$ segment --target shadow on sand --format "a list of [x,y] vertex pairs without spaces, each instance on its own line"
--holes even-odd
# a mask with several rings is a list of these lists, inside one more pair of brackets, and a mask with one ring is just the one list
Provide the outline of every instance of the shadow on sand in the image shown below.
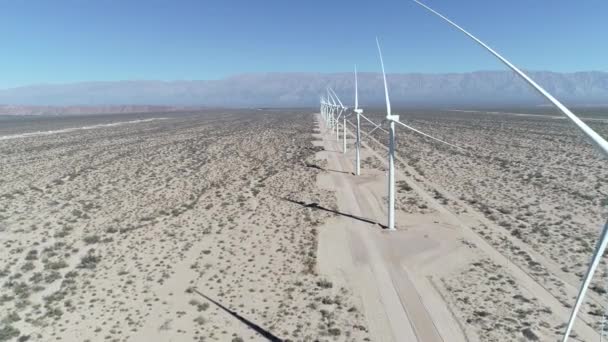
[[229,309],[218,302],[214,300],[202,293],[196,288],[190,288],[191,291],[211,302],[243,323],[261,335],[269,341],[276,342],[282,342],[283,340],[274,335],[270,332],[243,317],[236,312]]
[[340,173],[354,175],[354,173],[352,172],[342,171],[330,169],[326,169],[314,164],[305,163],[305,166],[311,168],[317,169],[323,171]]
[[389,227],[385,225],[367,218],[361,217],[354,215],[326,208],[314,202],[312,203],[307,203],[300,201],[293,200],[288,198],[282,198],[281,199],[301,206],[307,208],[311,208],[325,211],[333,213],[342,216],[350,218],[367,223],[380,226],[385,230]]

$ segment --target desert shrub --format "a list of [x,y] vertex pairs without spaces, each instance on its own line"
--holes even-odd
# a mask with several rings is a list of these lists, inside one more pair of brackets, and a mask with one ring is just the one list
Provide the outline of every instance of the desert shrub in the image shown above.
[[328,329],[328,334],[332,336],[340,336],[341,332],[341,330],[337,328],[332,328]]
[[323,279],[318,281],[317,280],[317,285],[322,288],[331,288],[333,287],[333,283],[330,281]]
[[38,254],[37,250],[30,250],[27,255],[25,259],[29,261],[33,260],[37,260],[38,258]]
[[85,236],[83,239],[84,242],[88,245],[97,243],[101,240],[100,236],[96,235],[88,235],[90,236]]
[[97,263],[101,260],[101,257],[93,254],[92,249],[88,254],[83,257],[82,258],[78,268],[92,269],[96,268]]
[[27,272],[32,270],[36,268],[35,267],[34,265],[31,261],[26,263],[21,267],[21,269],[23,272]]
[[64,312],[58,307],[51,307],[53,308],[49,308],[47,312],[47,316],[53,318],[58,319],[62,316]]
[[64,260],[60,260],[58,261],[51,261],[46,263],[44,268],[50,270],[56,270],[68,267],[69,265]]
[[30,289],[27,283],[25,282],[16,282],[10,284],[15,295],[19,298],[24,299],[29,297],[30,293]]
[[209,308],[209,304],[205,302],[206,303],[201,303],[201,302],[195,299],[193,299],[189,301],[189,304],[197,307],[198,312],[206,310]]
[[12,312],[6,316],[3,321],[10,324],[11,323],[17,322],[21,320],[21,318],[18,314],[17,312]]
[[51,271],[51,272],[46,274],[44,277],[44,281],[47,283],[51,283],[61,278],[61,273],[57,271]]
[[206,319],[200,315],[196,317],[193,321],[198,324],[200,325],[204,325],[206,323]]
[[6,294],[4,294],[0,296],[0,305],[3,305],[4,303],[12,301],[15,298],[12,296],[10,296]]
[[19,336],[20,332],[19,330],[12,326],[8,324],[4,325],[5,326],[0,327],[0,341],[8,341],[18,336]]

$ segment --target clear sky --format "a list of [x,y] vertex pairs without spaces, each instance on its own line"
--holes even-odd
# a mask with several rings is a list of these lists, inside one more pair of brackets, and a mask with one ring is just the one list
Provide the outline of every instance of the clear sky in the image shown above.
[[[374,39],[377,35],[382,43],[388,72],[455,72],[503,69],[494,59],[459,33],[409,0],[378,0],[372,1],[322,0],[203,0],[195,1],[141,0],[51,0],[0,0],[0,88],[42,83],[62,83],[93,80],[153,79],[160,80],[199,79],[216,79],[240,73],[285,71],[328,72],[351,71],[356,62],[363,71],[379,71]],[[570,72],[588,70],[608,71],[608,1],[602,0],[509,0],[499,1],[477,0],[425,0],[428,4],[471,31],[518,65],[528,69]]]

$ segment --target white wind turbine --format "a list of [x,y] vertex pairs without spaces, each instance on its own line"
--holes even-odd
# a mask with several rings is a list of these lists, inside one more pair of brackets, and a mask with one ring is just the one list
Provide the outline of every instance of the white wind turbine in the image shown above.
[[330,116],[329,103],[327,99],[328,98],[322,97],[321,104],[322,102],[322,111],[323,117],[325,121],[326,125],[326,127],[329,127],[330,125]]
[[325,109],[327,125],[328,128],[331,128],[331,104],[327,95],[325,98],[324,96],[325,105]]
[[336,141],[339,141],[339,123],[336,116],[339,107],[338,106],[335,101],[328,87],[327,91],[329,99],[330,97],[331,103],[331,112],[332,128],[335,128],[336,136]]
[[360,175],[360,150],[361,146],[360,125],[360,116],[364,111],[358,107],[358,89],[357,68],[355,64],[355,100],[354,111],[356,115],[356,175]]
[[[599,150],[605,157],[608,156],[608,142],[582,121],[565,106],[522,71],[487,45],[467,31],[444,16],[417,0],[412,0],[434,14],[438,16],[473,40],[497,58],[519,76],[556,107],[581,130],[584,134]],[[562,341],[566,342],[570,335],[575,321],[593,276],[608,245],[608,222],[605,223],[588,269],[580,289],[565,332]]]
[[326,121],[325,110],[325,101],[323,97],[324,96],[320,96],[320,110],[321,118],[325,121]]
[[[455,148],[459,147],[432,136],[414,128],[399,121],[399,115],[391,115],[391,108],[385,71],[381,49],[378,39],[376,39],[382,69],[387,109],[386,120],[390,122],[389,141],[389,169],[388,190],[389,194],[388,209],[388,230],[394,231],[395,230],[395,172],[394,168],[395,152],[395,122],[410,130],[436,141],[450,146]],[[346,113],[347,107],[345,107],[333,89],[327,87],[327,98],[321,98],[322,114],[324,114],[329,123],[328,128],[336,127],[336,141],[339,141],[339,119],[343,114],[343,151],[346,152]],[[355,106],[354,111],[357,117],[356,148],[356,175],[360,175],[360,150],[361,146],[360,127],[360,117],[362,117],[376,127],[369,132],[365,134],[369,136],[377,129],[386,132],[380,125],[375,123],[363,115],[363,110],[358,107],[358,83],[356,65],[355,68]],[[335,104],[337,98],[339,105]]]
[[337,119],[339,120],[340,116],[342,116],[343,120],[342,132],[343,134],[343,153],[346,153],[346,117],[347,117],[346,113],[348,108],[344,106],[338,96],[332,88],[328,88],[333,94],[338,101],[340,108],[340,114]]
[[388,157],[389,161],[388,198],[388,230],[395,231],[395,212],[394,208],[395,204],[395,172],[394,168],[395,152],[395,123],[399,124],[410,130],[436,141],[445,144],[454,148],[461,149],[459,147],[432,136],[410,126],[399,121],[399,115],[392,115],[386,76],[381,49],[378,38],[376,38],[377,45],[383,76],[387,114],[385,119],[389,122],[389,150]]
[[395,212],[394,208],[395,204],[395,177],[394,172],[395,136],[395,122],[399,122],[399,115],[392,115],[385,70],[380,45],[377,37],[376,41],[381,65],[383,76],[387,114],[386,119],[389,123],[389,151],[388,156],[389,164],[388,187],[388,230],[393,231],[395,230],[395,217],[394,219]]

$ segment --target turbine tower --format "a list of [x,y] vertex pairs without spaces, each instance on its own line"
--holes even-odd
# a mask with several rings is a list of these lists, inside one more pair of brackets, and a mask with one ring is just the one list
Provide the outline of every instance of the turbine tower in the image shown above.
[[360,175],[360,150],[361,146],[360,127],[360,116],[364,111],[358,107],[358,87],[357,72],[357,68],[355,64],[355,104],[354,111],[356,115],[356,130],[357,128],[356,135],[356,175]]
[[389,164],[388,187],[388,230],[395,231],[395,181],[394,172],[395,136],[395,122],[399,122],[399,115],[391,115],[391,108],[389,96],[386,75],[383,60],[380,44],[377,37],[376,40],[381,66],[383,75],[384,86],[387,112],[386,119],[389,123],[389,151],[388,156]]
[[[449,19],[417,0],[413,1],[439,17],[466,35],[489,52],[512,70],[539,93],[549,101],[577,126],[600,151],[606,158],[608,155],[608,142],[582,121],[565,106],[539,85],[526,74],[479,39]],[[593,256],[579,292],[565,331],[562,341],[565,342],[568,340],[577,316],[593,276],[608,245],[608,221],[603,228]]]

